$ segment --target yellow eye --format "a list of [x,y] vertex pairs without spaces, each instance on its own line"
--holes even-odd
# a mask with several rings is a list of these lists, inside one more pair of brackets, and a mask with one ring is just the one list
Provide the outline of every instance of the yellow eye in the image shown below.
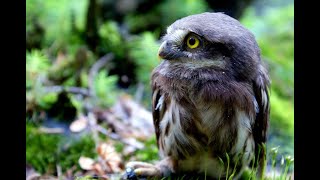
[[190,35],[187,39],[187,46],[192,49],[197,48],[198,47],[200,43],[198,38],[193,35]]

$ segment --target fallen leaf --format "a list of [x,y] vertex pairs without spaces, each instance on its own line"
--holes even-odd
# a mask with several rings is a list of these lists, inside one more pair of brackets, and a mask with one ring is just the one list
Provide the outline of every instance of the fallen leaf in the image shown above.
[[93,170],[99,175],[100,175],[100,176],[105,174],[105,172],[104,172],[102,167],[101,164],[97,163],[96,162],[93,166]]
[[35,170],[32,166],[27,164],[26,167],[26,180],[34,180],[40,177],[41,175],[37,172]]
[[126,156],[133,154],[133,153],[138,149],[132,146],[125,146],[123,150],[123,154]]
[[127,138],[123,138],[123,142],[124,142],[129,145],[137,149],[142,149],[144,148],[144,144],[140,142],[136,139],[131,137],[125,137]]
[[82,157],[80,157],[78,162],[81,168],[85,170],[92,170],[94,166],[93,166],[95,162],[94,161],[93,159],[86,157],[80,156]]
[[[131,97],[131,96],[125,94],[122,96],[120,96],[118,100],[115,104],[111,109],[111,112],[116,118],[111,117],[109,113],[106,119],[116,124],[119,129],[117,132],[123,136],[126,137],[134,137],[140,139],[146,139],[150,137],[150,136],[154,134],[154,127],[153,122],[152,113],[136,102]],[[124,128],[114,122],[117,120],[121,120],[121,122],[120,122]]]
[[115,149],[113,145],[106,143],[102,143],[98,146],[97,151],[99,155],[104,161],[110,170],[111,171],[107,173],[117,173],[122,171],[122,160],[121,156]]
[[88,121],[87,118],[86,118],[83,116],[78,119],[72,122],[69,128],[70,128],[71,131],[76,133],[79,132],[83,131],[87,126],[88,125]]
[[116,155],[118,154],[115,149],[111,144],[103,143],[102,143],[98,146],[97,150],[98,154],[103,158],[101,159],[107,160],[111,158],[112,157],[114,156],[112,155]]

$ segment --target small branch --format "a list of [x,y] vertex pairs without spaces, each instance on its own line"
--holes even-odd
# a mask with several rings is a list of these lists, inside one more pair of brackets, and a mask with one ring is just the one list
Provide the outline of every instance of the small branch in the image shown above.
[[111,138],[112,139],[121,141],[121,137],[117,134],[115,133],[111,133],[106,130],[106,129],[99,125],[97,125],[96,128],[99,132]]
[[106,129],[99,125],[96,125],[95,128],[101,133],[109,137],[114,140],[120,141],[125,144],[128,145],[129,145],[138,149],[142,149],[143,147],[139,144],[131,142],[125,139],[122,139],[121,136],[120,136],[117,134],[108,132]]
[[93,136],[93,139],[95,143],[96,147],[97,148],[100,142],[99,139],[98,133],[95,127],[97,126],[97,120],[95,116],[92,112],[88,112],[88,120],[90,129]]
[[64,133],[64,129],[62,128],[54,128],[40,127],[39,130],[40,132],[50,134],[60,134]]
[[[58,93],[61,92],[65,92],[75,94],[80,94],[84,96],[91,96],[95,97],[94,90],[93,92],[94,86],[94,78],[99,70],[100,69],[109,61],[114,58],[114,55],[111,53],[109,53],[99,59],[91,68],[89,74],[88,82],[89,86],[89,88],[73,87],[66,87],[57,85],[55,86],[47,86],[43,87],[44,91],[47,92],[54,92]],[[40,79],[40,82],[44,81],[42,80],[44,79]]]
[[143,96],[144,88],[144,84],[141,82],[139,82],[137,88],[135,95],[135,101],[139,104],[141,101]]
[[80,94],[84,96],[92,96],[89,91],[89,90],[85,88],[76,87],[72,87],[56,86],[45,86],[47,87],[43,87],[45,92],[54,92],[58,93],[61,92],[65,92],[75,94]]
[[105,55],[98,60],[97,61],[91,68],[89,72],[88,82],[89,90],[90,94],[91,94],[95,97],[96,97],[95,93],[93,89],[94,89],[94,78],[98,72],[102,67],[106,65],[106,63],[114,58],[114,57],[113,53],[109,53]]
[[60,165],[58,163],[56,166],[58,179],[61,179],[62,175],[62,170]]

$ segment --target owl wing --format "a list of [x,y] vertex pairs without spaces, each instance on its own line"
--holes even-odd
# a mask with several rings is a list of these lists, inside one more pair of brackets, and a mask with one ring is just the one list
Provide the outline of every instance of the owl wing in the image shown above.
[[258,173],[258,174],[262,175],[265,164],[266,152],[265,145],[267,136],[267,132],[269,124],[270,103],[269,98],[269,89],[270,82],[269,78],[267,74],[267,71],[264,66],[261,65],[259,68],[259,74],[257,78],[253,83],[253,89],[254,93],[257,103],[259,111],[256,114],[256,118],[255,123],[253,127],[253,133],[255,144],[255,160],[254,165],[255,167],[259,166]]
[[159,148],[160,127],[160,121],[161,121],[163,117],[165,112],[166,112],[167,104],[165,101],[164,95],[162,94],[161,93],[159,87],[155,86],[153,86],[152,91],[152,110],[153,120],[157,142],[158,148]]

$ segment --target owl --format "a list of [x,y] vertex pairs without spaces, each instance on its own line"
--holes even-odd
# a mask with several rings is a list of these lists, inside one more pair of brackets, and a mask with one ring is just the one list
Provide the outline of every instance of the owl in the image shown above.
[[206,13],[187,16],[176,21],[168,27],[166,33],[162,38],[162,43],[158,52],[161,62],[153,71],[151,76],[152,96],[152,107],[153,119],[157,143],[161,160],[157,163],[153,164],[142,162],[129,162],[127,172],[128,179],[151,177],[159,179],[176,175],[185,175],[185,177],[204,177],[208,179],[224,179],[230,176],[238,180],[246,167],[253,167],[258,171],[257,175],[262,177],[265,165],[266,153],[265,145],[269,121],[270,106],[269,101],[269,90],[270,82],[267,69],[261,59],[259,47],[253,34],[235,19],[222,13]]

